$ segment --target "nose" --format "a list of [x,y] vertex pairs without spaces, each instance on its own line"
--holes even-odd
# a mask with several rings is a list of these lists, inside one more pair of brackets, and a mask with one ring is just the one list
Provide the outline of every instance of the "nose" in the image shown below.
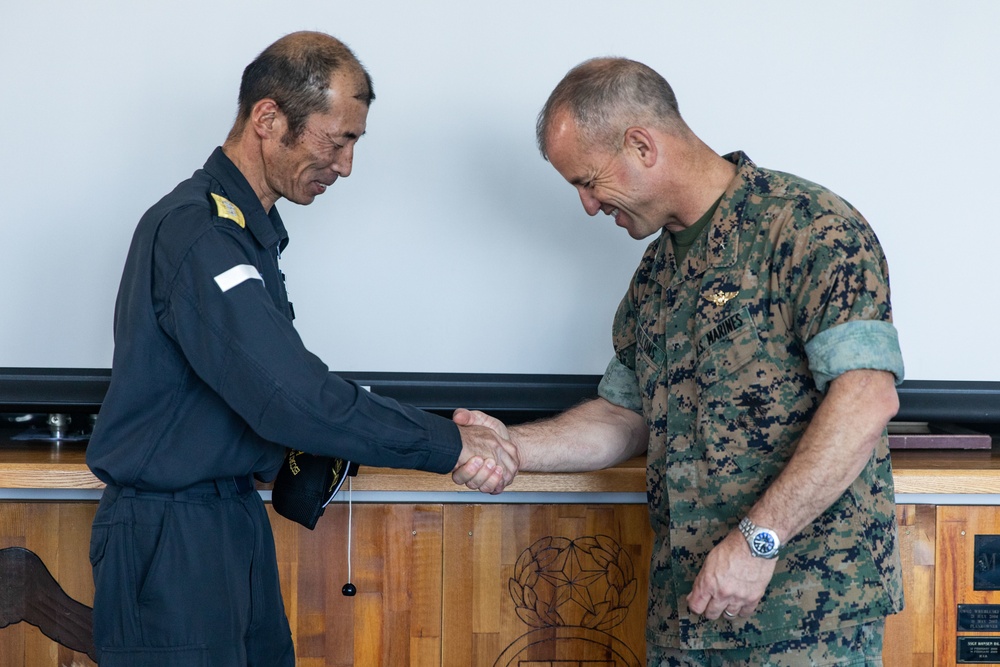
[[587,188],[581,186],[577,188],[582,205],[589,216],[594,216],[600,211],[601,205],[600,201],[593,196]]
[[346,178],[351,174],[353,166],[353,160],[354,144],[350,143],[338,152],[337,157],[331,167],[337,173],[339,177]]

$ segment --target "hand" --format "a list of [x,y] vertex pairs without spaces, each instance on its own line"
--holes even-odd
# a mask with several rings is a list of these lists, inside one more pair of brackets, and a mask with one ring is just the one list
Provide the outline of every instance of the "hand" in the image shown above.
[[454,482],[486,493],[499,494],[511,483],[519,468],[520,463],[516,447],[510,440],[510,435],[502,422],[481,412],[473,412],[462,409],[455,411],[453,419],[459,425],[463,443],[463,449],[452,475]]
[[502,439],[510,441],[512,438],[505,424],[499,420],[481,411],[472,411],[462,408],[458,408],[453,414],[453,421],[461,426],[475,425],[488,427],[495,432]]
[[708,555],[702,568],[696,578],[691,592],[687,597],[689,610],[697,614],[702,614],[710,619],[718,619],[725,611],[734,616],[748,617],[753,614],[773,575],[777,560],[752,557],[745,539],[739,531],[733,530]]

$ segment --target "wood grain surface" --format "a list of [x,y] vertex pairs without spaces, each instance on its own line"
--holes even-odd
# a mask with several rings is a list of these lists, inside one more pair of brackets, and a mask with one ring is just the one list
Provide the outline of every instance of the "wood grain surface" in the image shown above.
[[[945,494],[975,493],[986,494],[1000,493],[1000,450],[896,450],[892,454],[896,493]],[[0,437],[0,488],[23,488],[85,489],[102,488],[103,484],[92,475],[85,464],[84,444],[70,442],[56,447],[45,443],[23,443]],[[596,472],[555,474],[521,473],[509,490],[522,492],[645,493],[645,460],[639,456],[610,469]],[[449,476],[399,469],[362,467],[354,483],[355,490],[364,491],[462,492],[469,494],[469,502],[475,502],[476,493],[455,485]]]
[[[462,504],[332,504],[313,532],[271,514],[286,607],[301,667],[391,666],[534,667],[560,660],[588,660],[588,667],[644,664],[643,636],[650,537],[645,505],[476,504],[477,494],[470,492]],[[955,664],[957,603],[1000,604],[1000,592],[972,590],[975,535],[1000,535],[1000,507],[903,505],[897,507],[907,609],[888,620],[884,656],[887,667],[935,667]],[[0,548],[23,547],[36,553],[69,596],[89,607],[94,596],[87,553],[95,502],[0,502]],[[941,452],[911,450],[893,452],[897,493],[1000,493],[1000,461],[991,451]],[[82,447],[0,443],[0,488],[101,488],[86,468]],[[32,625],[19,623],[0,629],[0,667],[93,666],[88,656],[57,644]],[[641,492],[644,488],[643,461],[637,458],[609,471],[580,475],[521,475],[514,491]],[[354,484],[354,490],[435,492],[455,489],[447,476],[364,467]],[[359,591],[353,598],[340,594],[348,578],[347,540],[350,511],[352,557],[350,578]],[[635,590],[625,593],[623,578],[635,579]],[[615,570],[628,558],[628,578]]]

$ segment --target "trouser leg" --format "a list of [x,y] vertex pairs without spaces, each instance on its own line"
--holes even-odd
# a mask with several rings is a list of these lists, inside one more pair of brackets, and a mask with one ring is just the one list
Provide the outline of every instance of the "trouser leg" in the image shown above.
[[182,500],[134,493],[131,489],[112,489],[102,500],[94,524],[91,553],[95,581],[94,636],[102,667],[141,665],[145,667],[197,667],[247,667],[251,665],[294,666],[291,638],[280,595],[273,539],[263,504],[256,493]]

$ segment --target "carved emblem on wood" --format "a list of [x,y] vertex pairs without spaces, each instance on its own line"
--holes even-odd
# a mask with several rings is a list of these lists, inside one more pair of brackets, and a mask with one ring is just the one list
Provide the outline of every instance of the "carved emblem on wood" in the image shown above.
[[535,629],[512,643],[494,663],[494,667],[520,667],[574,665],[585,664],[589,667],[638,667],[641,663],[630,648],[607,631],[623,622],[636,595],[638,585],[630,556],[613,538],[604,535],[575,538],[547,537],[535,542],[518,557],[508,588],[518,616],[524,623]]

